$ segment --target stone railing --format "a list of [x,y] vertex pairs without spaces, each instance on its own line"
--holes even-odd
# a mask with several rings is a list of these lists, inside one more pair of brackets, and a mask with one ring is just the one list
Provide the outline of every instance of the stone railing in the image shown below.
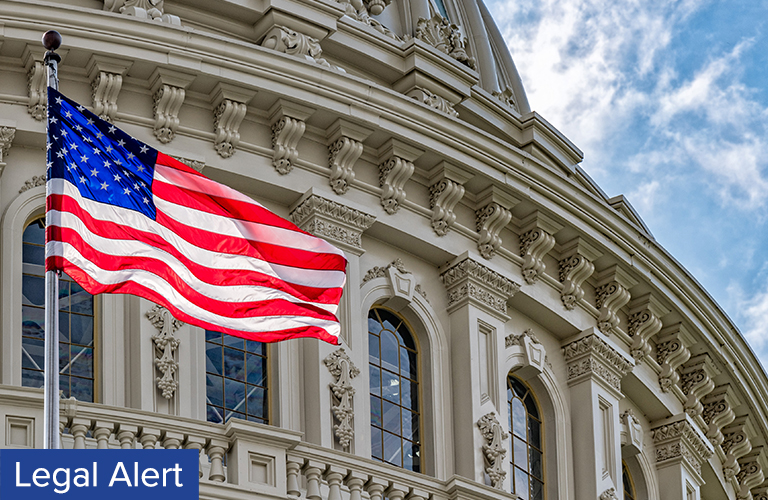
[[[386,465],[373,460],[303,442],[301,433],[270,426],[234,419],[223,425],[128,408],[81,402],[72,399],[61,401],[61,437],[62,449],[194,449],[199,451],[200,498],[213,499],[286,498],[316,500],[496,500],[503,498],[514,500],[515,496],[457,476],[445,481]],[[0,446],[4,443],[6,447],[33,447],[42,445],[43,390],[0,386],[0,417],[7,421],[0,428]]]

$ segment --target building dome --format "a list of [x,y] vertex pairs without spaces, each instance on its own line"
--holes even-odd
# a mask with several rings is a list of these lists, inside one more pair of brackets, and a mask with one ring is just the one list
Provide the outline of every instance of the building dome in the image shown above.
[[42,447],[42,296],[46,154],[46,77],[40,35],[49,28],[62,33],[59,91],[132,136],[239,191],[343,250],[349,262],[340,310],[341,346],[304,338],[266,345],[184,324],[147,300],[125,295],[91,295],[63,276],[61,317],[62,443],[65,448],[188,448],[200,450],[201,498],[306,498],[310,500],[595,499],[706,500],[766,498],[767,379],[756,358],[730,320],[692,276],[660,246],[625,197],[608,198],[580,167],[581,151],[530,107],[510,54],[485,5],[475,0],[66,0],[0,0],[0,413],[0,447]]

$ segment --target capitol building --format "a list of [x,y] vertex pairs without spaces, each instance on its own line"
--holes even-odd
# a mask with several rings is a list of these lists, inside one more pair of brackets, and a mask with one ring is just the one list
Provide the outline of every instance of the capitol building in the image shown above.
[[582,151],[534,110],[502,36],[482,0],[0,0],[0,448],[43,447],[44,236],[47,80],[40,37],[49,28],[62,33],[59,91],[138,139],[246,195],[343,250],[348,260],[347,281],[340,306],[341,338],[339,347],[310,338],[265,345],[184,324],[150,301],[127,295],[90,295],[64,275],[60,288],[61,445],[65,448],[195,449],[200,453],[200,498],[212,500],[768,500],[768,378],[741,334],[705,289],[661,246],[624,196],[608,197],[580,166]]

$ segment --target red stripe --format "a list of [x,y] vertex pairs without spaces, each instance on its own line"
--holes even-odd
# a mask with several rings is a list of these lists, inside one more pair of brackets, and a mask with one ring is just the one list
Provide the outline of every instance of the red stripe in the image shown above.
[[[77,200],[63,195],[49,195],[50,203],[54,204],[59,210],[71,213],[81,219],[86,226],[97,235],[114,240],[126,239],[140,241],[166,252],[176,258],[196,276],[200,279],[211,284],[216,284],[230,280],[232,284],[255,285],[262,285],[289,293],[301,300],[332,304],[338,304],[341,296],[341,291],[340,287],[329,288],[313,287],[289,283],[274,277],[254,271],[228,270],[213,269],[203,266],[188,258],[157,234],[110,222],[95,219],[78,204]],[[66,239],[49,234],[48,239],[67,241]],[[261,258],[254,252],[249,252],[253,258]],[[200,247],[205,247],[193,239],[192,243]],[[229,238],[234,243],[238,238]],[[250,248],[246,241],[243,246]],[[221,251],[216,248],[212,251]]]
[[340,343],[338,338],[320,327],[308,325],[309,326],[277,331],[252,333],[236,330],[212,324],[189,315],[178,309],[164,297],[156,292],[141,285],[129,281],[117,284],[105,285],[96,281],[78,267],[62,257],[48,257],[46,261],[46,268],[60,269],[65,272],[88,292],[94,295],[101,293],[117,293],[130,294],[144,298],[167,308],[173,316],[182,321],[200,327],[221,332],[249,340],[265,342],[275,342],[293,338],[312,337],[337,345]]
[[85,259],[95,263],[101,268],[107,271],[119,271],[139,269],[149,272],[167,282],[183,296],[197,306],[221,316],[236,318],[288,315],[310,317],[330,321],[338,321],[332,313],[312,305],[301,303],[294,303],[284,299],[269,299],[245,302],[233,302],[212,298],[195,290],[180,277],[166,264],[160,260],[154,259],[131,257],[115,257],[101,252],[86,244],[75,231],[68,229],[62,229],[61,234],[65,240],[55,239],[55,241],[66,241],[79,251]]

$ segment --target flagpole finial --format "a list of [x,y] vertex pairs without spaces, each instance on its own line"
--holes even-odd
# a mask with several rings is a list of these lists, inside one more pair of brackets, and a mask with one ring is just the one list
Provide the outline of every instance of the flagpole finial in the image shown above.
[[45,49],[52,52],[57,50],[61,45],[62,41],[62,37],[57,31],[53,30],[49,30],[43,34],[42,39],[42,43]]

